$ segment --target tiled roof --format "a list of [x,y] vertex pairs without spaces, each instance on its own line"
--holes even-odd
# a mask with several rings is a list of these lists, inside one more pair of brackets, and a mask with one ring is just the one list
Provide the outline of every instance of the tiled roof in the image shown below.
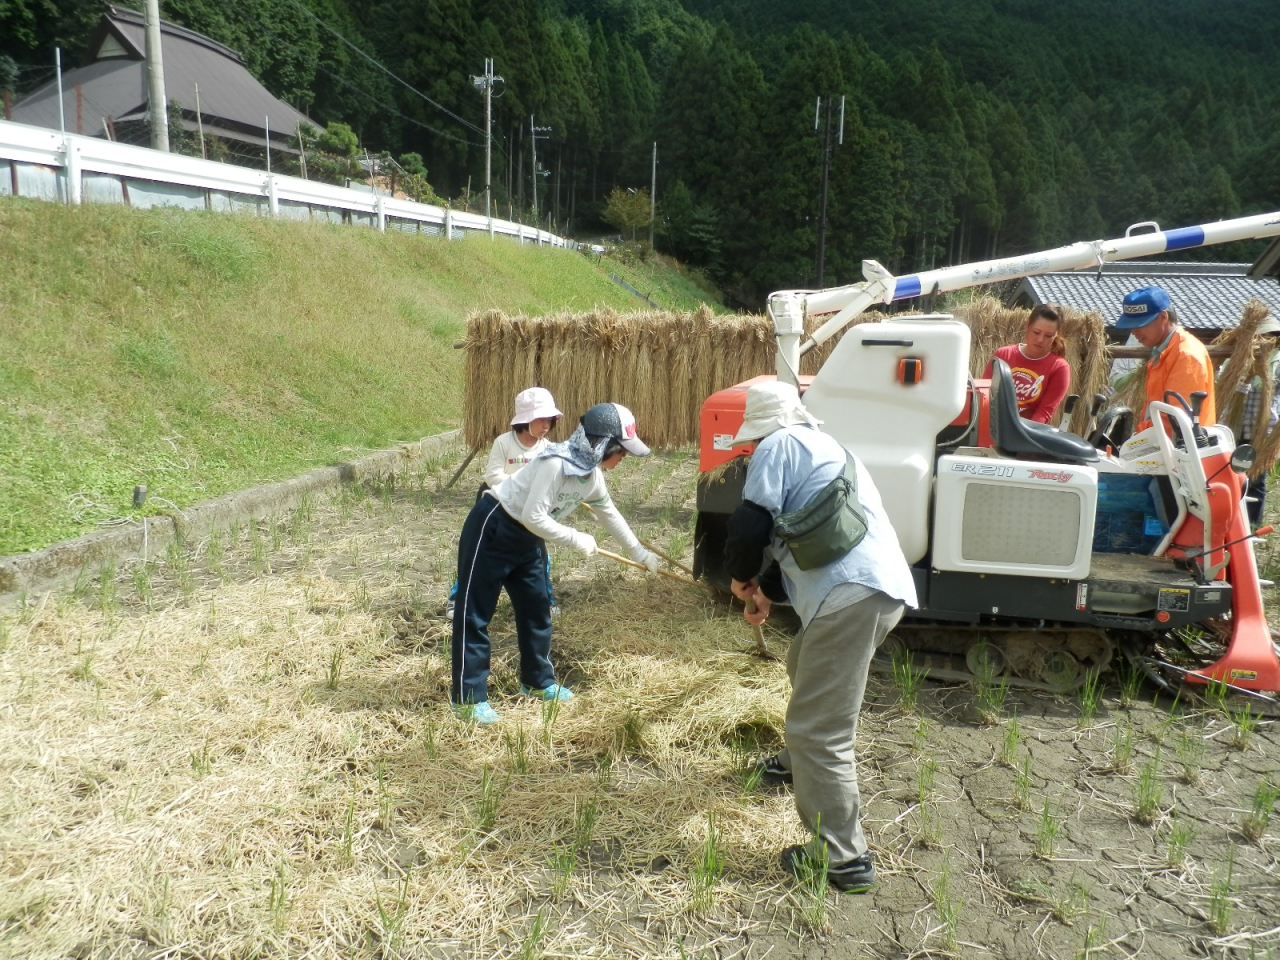
[[1224,263],[1150,263],[1105,264],[1100,275],[1097,270],[1046,274],[1023,279],[1015,290],[1014,301],[1021,303],[1058,303],[1081,310],[1099,312],[1111,327],[1118,315],[1122,297],[1138,287],[1154,284],[1162,286],[1169,294],[1179,321],[1189,329],[1211,331],[1235,328],[1246,304],[1252,298],[1268,305],[1274,315],[1280,316],[1280,282],[1274,276],[1255,282],[1245,276],[1250,264]]
[[[289,148],[284,141],[295,136],[298,123],[309,121],[290,105],[275,98],[249,73],[238,53],[195,32],[161,21],[161,41],[167,100],[180,102],[186,115],[185,128],[195,129],[195,89],[198,84],[205,131],[245,142],[265,144],[264,132],[268,121],[273,149]],[[63,73],[66,130],[92,136],[104,136],[105,117],[120,121],[145,118],[147,111],[147,83],[142,51],[145,46],[143,17],[128,9],[108,7],[89,55],[97,55],[108,33],[116,39],[125,56],[109,56]],[[15,121],[57,129],[59,125],[57,87],[55,80],[38,89],[12,108]]]

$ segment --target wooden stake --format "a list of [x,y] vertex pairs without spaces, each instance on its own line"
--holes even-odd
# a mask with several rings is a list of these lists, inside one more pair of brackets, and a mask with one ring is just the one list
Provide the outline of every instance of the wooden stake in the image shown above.
[[[643,539],[637,538],[641,544],[664,560],[670,564],[686,573],[690,578],[694,578],[694,572],[688,567],[648,541]],[[592,514],[595,516],[596,512],[592,506],[584,501],[580,504]]]
[[444,487],[445,490],[451,489],[474,458],[479,451],[480,447],[473,447],[468,454],[464,461]]

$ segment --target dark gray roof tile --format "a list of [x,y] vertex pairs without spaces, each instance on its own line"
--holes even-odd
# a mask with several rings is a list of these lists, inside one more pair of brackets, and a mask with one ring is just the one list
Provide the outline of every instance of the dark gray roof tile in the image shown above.
[[1015,303],[1055,303],[1101,314],[1110,326],[1118,316],[1123,297],[1136,288],[1154,284],[1162,286],[1169,294],[1180,322],[1190,329],[1212,331],[1235,328],[1246,304],[1252,298],[1268,305],[1274,315],[1280,316],[1280,282],[1273,277],[1254,282],[1245,276],[1249,264],[1223,263],[1161,263],[1106,264],[1100,275],[1097,270],[1053,273],[1022,279],[1014,292]]
[[[297,124],[310,120],[289,105],[275,98],[250,74],[235,51],[184,28],[162,22],[162,48],[167,99],[180,102],[187,114],[194,116],[196,84],[199,88],[201,113],[206,125],[245,142],[263,144],[264,127],[269,123],[273,148],[284,145],[280,142],[296,135]],[[93,136],[104,136],[104,117],[120,119],[145,114],[148,105],[144,61],[122,57],[101,59],[63,73],[63,94],[66,130]],[[13,107],[13,119],[18,122],[59,129],[57,85],[55,81],[42,86]],[[103,26],[125,39],[125,48],[139,50],[144,46],[142,15],[132,11],[108,7]]]

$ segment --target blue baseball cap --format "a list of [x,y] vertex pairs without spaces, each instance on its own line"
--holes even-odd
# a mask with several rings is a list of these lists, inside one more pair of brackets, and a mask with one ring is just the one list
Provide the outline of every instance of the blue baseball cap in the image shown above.
[[1167,293],[1160,286],[1152,285],[1133,290],[1123,298],[1122,312],[1115,322],[1115,328],[1119,330],[1131,330],[1143,327],[1156,318],[1160,313],[1169,309],[1171,302]]

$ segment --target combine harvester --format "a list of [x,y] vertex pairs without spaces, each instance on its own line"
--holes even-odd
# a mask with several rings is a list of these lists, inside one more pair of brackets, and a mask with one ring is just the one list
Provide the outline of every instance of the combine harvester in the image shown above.
[[[990,382],[969,380],[970,329],[947,315],[914,316],[858,325],[844,335],[816,376],[799,377],[800,355],[831,338],[870,306],[1053,271],[1099,269],[1107,263],[1218,243],[1280,235],[1280,212],[1176,230],[1149,232],[1022,256],[894,277],[875,261],[863,261],[864,282],[836,289],[775,292],[768,302],[777,337],[777,376],[801,388],[806,405],[828,432],[861,458],[874,478],[915,578],[920,604],[891,642],[921,652],[934,678],[1008,677],[1012,684],[1065,692],[1080,686],[1090,671],[1107,670],[1118,653],[1167,690],[1212,680],[1276,706],[1280,663],[1265,617],[1252,542],[1271,529],[1249,530],[1240,474],[1252,465],[1253,449],[1236,443],[1227,426],[1198,424],[1199,397],[1168,395],[1147,410],[1154,426],[1128,437],[1131,411],[1108,410],[1089,438],[1020,419],[1009,368],[997,360]],[[695,573],[725,585],[723,549],[728,516],[739,503],[750,446],[731,443],[743,417],[746,389],[760,377],[711,395],[702,406]],[[1120,550],[1094,551],[1095,532],[1102,526],[1130,531]],[[835,314],[806,339],[805,318]]]

